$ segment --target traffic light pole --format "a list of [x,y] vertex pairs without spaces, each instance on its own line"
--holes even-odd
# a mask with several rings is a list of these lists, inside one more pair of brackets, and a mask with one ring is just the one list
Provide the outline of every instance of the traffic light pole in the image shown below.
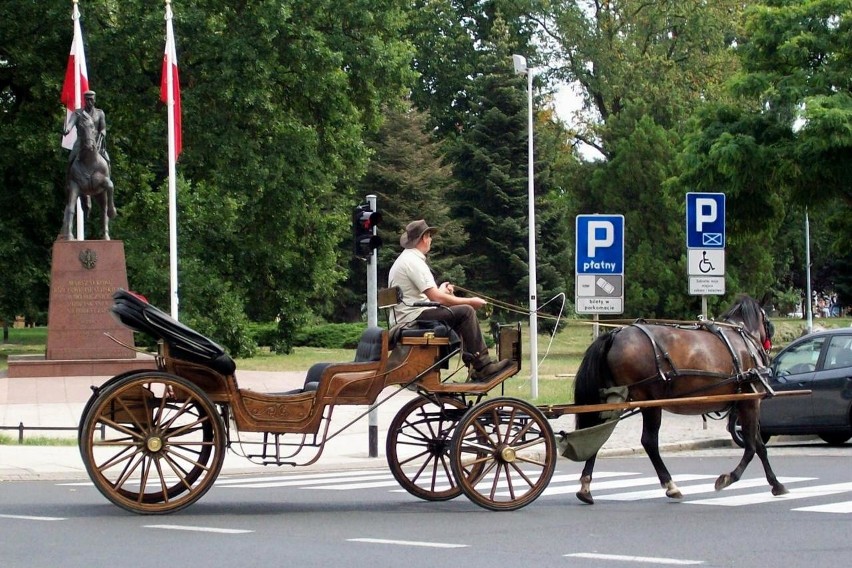
[[[377,249],[373,249],[371,254],[367,261],[367,310],[368,326],[373,327],[378,327],[378,322],[377,293],[378,289],[377,274],[377,264],[378,256]],[[369,457],[378,457],[378,412],[375,406],[370,409],[368,416],[368,441]],[[371,194],[367,196],[367,203],[369,204],[371,211],[377,211],[377,205],[376,196]],[[376,228],[374,224],[371,229],[374,235],[376,234]]]

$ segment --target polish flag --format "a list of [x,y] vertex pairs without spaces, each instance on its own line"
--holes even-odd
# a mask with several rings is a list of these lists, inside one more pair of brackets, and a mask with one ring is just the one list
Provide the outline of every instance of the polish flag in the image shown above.
[[[86,62],[80,22],[79,23],[80,13],[75,1],[72,14],[73,26],[73,39],[70,51],[64,82],[61,94],[61,101],[67,109],[66,124],[72,112],[76,109],[81,108],[83,99],[83,93],[89,89]],[[77,137],[76,128],[62,138],[62,148],[71,149]]]
[[162,68],[161,85],[161,100],[166,103],[169,115],[169,142],[171,154],[176,161],[182,149],[180,88],[177,61],[170,3],[166,4],[166,28],[167,36]]

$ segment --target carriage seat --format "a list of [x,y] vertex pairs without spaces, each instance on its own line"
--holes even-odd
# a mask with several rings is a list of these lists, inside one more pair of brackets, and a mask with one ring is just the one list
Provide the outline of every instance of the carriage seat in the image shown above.
[[[445,338],[434,343],[456,347],[460,342],[458,336],[445,322],[439,321],[419,321],[397,324],[391,328],[389,338],[389,347],[391,351],[398,343],[409,344],[429,344],[425,341],[413,340],[404,341],[407,338]],[[377,294],[378,309],[387,309],[395,313],[394,308],[398,305],[403,303],[403,295],[400,286],[396,286],[379,290]],[[411,305],[419,307],[441,307],[440,303],[428,301],[418,301]]]
[[[384,329],[377,327],[368,327],[363,332],[356,348],[356,352],[354,360],[355,363],[372,362],[377,362],[382,360],[383,340]],[[321,362],[313,365],[309,368],[304,383],[303,388],[290,391],[281,394],[296,394],[304,392],[312,392],[318,389],[322,375],[329,366],[338,364],[339,363]]]
[[177,358],[204,365],[223,375],[231,375],[235,372],[236,364],[220,345],[174,319],[164,312],[149,303],[143,297],[128,291],[119,289],[113,295],[114,304],[111,309],[112,316],[123,325],[135,331],[143,333],[157,340],[161,340],[169,346],[169,354]]
[[451,349],[458,347],[461,342],[459,336],[445,321],[416,321],[396,325],[390,330],[389,341],[389,348],[393,349],[397,344],[410,345],[434,344],[447,346]]

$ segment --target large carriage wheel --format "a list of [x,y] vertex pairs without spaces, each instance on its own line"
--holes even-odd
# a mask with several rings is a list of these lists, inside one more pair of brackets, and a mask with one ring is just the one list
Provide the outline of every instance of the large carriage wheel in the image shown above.
[[122,378],[100,393],[82,420],[81,453],[88,473],[98,490],[113,503],[132,512],[147,514],[170,513],[186,507],[198,500],[212,487],[224,461],[226,443],[224,426],[215,406],[203,391],[185,379],[162,372],[143,372]]
[[387,438],[386,453],[391,472],[402,487],[416,497],[431,501],[442,501],[456,498],[462,491],[454,479],[449,461],[449,450],[451,437],[454,427],[466,410],[466,406],[462,400],[449,397],[436,397],[432,398],[418,397],[401,408],[390,425]]
[[478,505],[491,510],[516,510],[531,503],[546,489],[555,468],[557,456],[554,437],[548,421],[537,408],[524,401],[511,398],[495,398],[472,407],[460,421],[455,430],[451,444],[451,466],[457,482],[466,496]]

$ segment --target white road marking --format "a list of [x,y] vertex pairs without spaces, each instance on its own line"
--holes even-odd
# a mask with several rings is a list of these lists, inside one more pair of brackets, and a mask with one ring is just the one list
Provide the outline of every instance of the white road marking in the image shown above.
[[425,547],[452,549],[470,547],[466,544],[440,543],[435,542],[415,541],[394,540],[386,539],[362,538],[354,538],[346,540],[350,542],[356,542],[376,544],[384,544],[402,546]]
[[[666,496],[661,488],[645,491],[625,492],[599,496],[595,496],[595,500],[628,501],[632,501],[662,497]],[[684,496],[716,492],[715,487],[715,483],[708,483],[681,487],[680,488]],[[756,478],[754,479],[740,480],[726,489],[726,491],[741,488],[749,488],[762,486],[766,485],[769,492],[768,484],[764,478]],[[784,483],[792,483],[813,480],[817,478],[780,478],[779,480]],[[673,476],[674,482],[686,481],[677,476]],[[706,476],[711,478],[717,476]]]
[[[595,474],[595,479],[603,479],[613,477],[621,477],[626,476],[639,475],[639,473],[633,472],[600,472]],[[556,483],[576,481],[578,478],[578,474],[554,474],[550,481],[551,484]],[[449,489],[450,485],[441,485],[435,487],[435,491],[443,491]],[[484,478],[485,482],[493,480],[493,474],[490,474]],[[406,492],[406,489],[396,489],[392,492]],[[576,485],[572,491],[576,491],[578,487]],[[547,495],[547,489],[543,495]],[[505,486],[505,482],[501,485]]]
[[834,503],[791,509],[794,511],[817,512],[824,513],[837,513],[848,514],[852,513],[852,501],[848,501],[844,502]]
[[670,565],[694,565],[703,564],[705,561],[697,560],[689,560],[659,557],[646,557],[622,555],[603,554],[591,553],[574,553],[563,555],[567,557],[601,560],[609,560],[630,562],[659,564]]
[[167,530],[185,531],[211,533],[228,534],[241,534],[255,532],[251,530],[233,529],[229,529],[210,527],[191,526],[173,525],[144,525],[144,528],[160,529]]
[[[622,480],[616,480],[597,483],[595,482],[600,476],[596,474],[593,479],[591,488],[594,495],[595,491],[643,486],[644,485],[655,485],[660,488],[659,478],[655,477],[645,477]],[[556,487],[548,487],[541,495],[557,495],[574,493],[580,489],[579,483],[568,486]],[[686,481],[713,478],[717,476],[713,475],[694,475],[686,474],[673,477],[676,481]],[[662,491],[661,487],[658,491]]]
[[347,483],[367,481],[374,481],[377,479],[375,475],[351,475],[331,480],[327,478],[315,479],[300,479],[294,480],[263,482],[241,483],[236,483],[222,486],[225,488],[248,488],[252,489],[261,488],[286,487],[295,486],[309,486],[327,484],[331,481],[338,483]]
[[307,489],[343,491],[350,490],[356,490],[387,487],[398,487],[398,482],[394,479],[384,481],[376,481],[360,483],[349,484],[317,486],[307,487]]
[[3,518],[19,520],[42,521],[62,521],[67,520],[67,518],[55,517],[28,516],[26,515],[18,515],[0,514],[0,518]]
[[693,501],[686,501],[685,503],[692,504],[730,506],[735,506],[759,504],[768,502],[799,499],[823,496],[852,491],[852,482],[847,482],[818,486],[804,487],[782,496],[774,496],[768,491],[756,494],[738,495]]
[[293,474],[274,476],[240,477],[231,478],[221,477],[215,481],[217,486],[239,484],[264,483],[299,480],[316,479],[329,479],[356,476],[366,476],[370,475],[381,476],[389,476],[389,472],[382,470],[353,470],[351,471],[342,471],[321,473],[305,474]]

